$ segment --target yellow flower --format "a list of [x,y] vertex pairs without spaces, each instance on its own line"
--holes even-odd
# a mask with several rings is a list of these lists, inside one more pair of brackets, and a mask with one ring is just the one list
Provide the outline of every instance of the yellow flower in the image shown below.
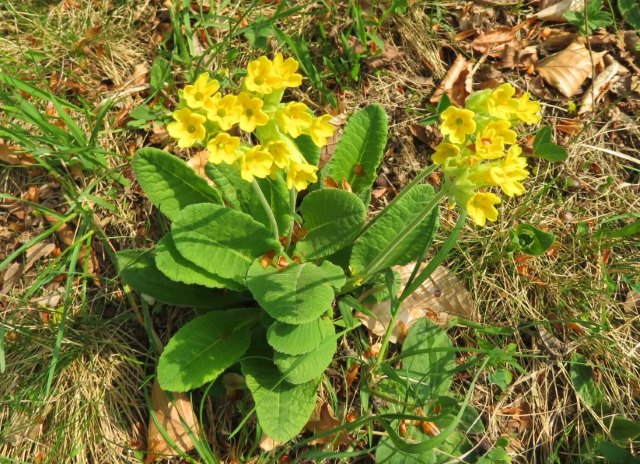
[[290,102],[279,109],[276,115],[276,121],[280,129],[292,137],[296,138],[301,135],[304,131],[310,127],[312,121],[312,117],[307,107],[304,103],[296,102]]
[[509,121],[505,120],[498,120],[490,123],[485,127],[477,138],[475,144],[476,154],[484,159],[494,159],[502,157],[504,153],[505,144],[511,144],[515,143],[517,135],[514,131],[509,129],[511,125]]
[[208,119],[218,124],[222,131],[227,131],[240,120],[240,109],[237,104],[237,97],[233,95],[225,95],[223,98],[219,92],[205,101],[205,109],[207,112]]
[[317,167],[307,163],[291,160],[287,175],[286,181],[288,189],[295,188],[298,192],[306,189],[309,183],[313,183],[317,181]]
[[449,143],[443,142],[436,147],[434,154],[432,156],[433,164],[440,165],[445,162],[446,159],[460,157],[460,150],[458,146]]
[[276,170],[285,168],[289,166],[290,158],[291,153],[288,147],[284,142],[280,141],[272,141],[267,143],[265,147],[272,156],[273,160],[272,170],[271,175],[278,171]]
[[261,178],[265,178],[270,174],[273,158],[269,152],[263,149],[261,145],[256,145],[245,152],[239,159],[241,176],[245,181],[250,182],[254,181],[254,177]]
[[237,104],[240,109],[239,126],[243,131],[250,132],[254,131],[256,127],[266,125],[269,120],[268,115],[262,110],[263,104],[263,100],[256,97],[251,97],[247,92],[241,92],[237,97]]
[[219,90],[220,86],[218,80],[212,80],[207,72],[200,75],[196,80],[193,85],[189,85],[185,86],[182,92],[182,97],[189,108],[194,109],[204,108],[205,104],[205,101],[213,95]]
[[223,132],[219,134],[208,142],[207,147],[209,154],[209,161],[215,164],[225,163],[230,164],[234,163],[238,157],[238,149],[240,145],[240,139]]
[[329,137],[333,136],[335,128],[329,121],[332,119],[331,115],[327,114],[311,120],[311,124],[309,127],[308,132],[315,145],[321,148],[327,145]]
[[275,72],[281,79],[281,88],[292,87],[297,87],[301,85],[302,80],[302,76],[296,72],[299,66],[299,63],[291,57],[284,60],[281,53],[277,53],[273,60],[273,67]]
[[511,114],[517,110],[518,104],[516,99],[512,98],[515,93],[515,89],[510,83],[504,83],[491,92],[487,100],[487,106],[489,114],[494,117],[501,119],[510,119]]
[[530,173],[526,170],[527,162],[526,158],[520,156],[522,150],[519,146],[515,145],[509,149],[506,157],[499,167],[492,168],[490,171],[493,182],[500,187],[507,196],[521,195],[525,192],[525,188],[519,181],[526,179]]
[[173,112],[173,117],[175,121],[168,124],[167,131],[171,137],[178,139],[178,146],[182,148],[190,147],[205,138],[206,132],[204,125],[206,117],[193,112],[188,108],[183,108]]
[[495,221],[498,215],[498,212],[494,205],[500,203],[500,198],[496,195],[492,193],[480,192],[475,192],[469,199],[466,204],[466,208],[469,215],[477,225],[482,226],[486,225],[486,220]]
[[540,109],[541,111],[541,106],[539,102],[535,101],[530,101],[530,94],[525,92],[522,96],[515,100],[517,103],[514,113],[517,118],[528,124],[535,124],[539,122],[541,118]]
[[448,136],[451,142],[460,144],[464,142],[467,134],[473,134],[476,129],[476,124],[474,120],[475,112],[468,110],[450,106],[441,115],[443,121],[441,127],[441,131],[443,135]]
[[266,56],[262,56],[257,60],[250,62],[247,68],[248,74],[244,81],[245,86],[247,90],[261,94],[269,94],[274,90],[282,87],[282,77],[275,72],[273,63]]

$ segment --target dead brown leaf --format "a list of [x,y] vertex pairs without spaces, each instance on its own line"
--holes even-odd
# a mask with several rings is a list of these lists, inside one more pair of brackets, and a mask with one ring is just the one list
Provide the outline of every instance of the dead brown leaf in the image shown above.
[[[181,451],[186,452],[193,449],[194,445],[188,433],[198,436],[200,432],[200,427],[188,396],[183,393],[172,393],[173,400],[169,399],[168,395],[159,385],[157,379],[153,383],[152,389],[151,404],[159,425],[177,446]],[[145,464],[174,455],[176,452],[164,438],[152,416],[149,423],[147,443],[147,456],[145,460]]]
[[440,84],[430,99],[431,104],[439,102],[442,95],[446,93],[452,102],[460,106],[464,106],[464,101],[469,94],[466,89],[466,78],[469,73],[470,64],[466,58],[462,55],[458,55],[456,59]]
[[[396,326],[392,330],[390,338],[391,343],[397,343],[403,340],[414,323],[423,317],[427,317],[442,327],[446,327],[454,316],[473,321],[479,321],[479,315],[469,293],[460,280],[444,266],[439,266],[421,286],[400,305]],[[386,301],[368,306],[375,317],[369,316],[363,313],[357,312],[356,315],[370,332],[378,336],[383,336],[389,324],[390,318],[390,301]],[[414,263],[393,269],[400,273],[401,283],[401,288],[405,285],[413,269]],[[360,298],[366,298],[366,293]]]
[[21,262],[16,262],[9,265],[5,271],[3,278],[3,285],[2,290],[0,293],[5,294],[19,281],[23,274],[29,270],[35,263],[37,261],[43,257],[50,255],[55,249],[55,243],[40,242],[27,249],[24,264]]
[[1,141],[0,142],[0,161],[4,162],[11,165],[16,165],[29,166],[35,164],[36,160],[28,153],[20,152],[20,147],[16,145],[9,145]]
[[516,39],[517,33],[522,26],[517,26],[512,28],[506,27],[499,27],[489,32],[481,34],[471,42],[471,46],[474,50],[492,57],[500,57],[502,54],[507,44],[513,47],[517,46],[518,42]]
[[569,98],[577,93],[586,79],[591,77],[594,66],[598,63],[607,52],[592,52],[586,48],[583,44],[575,40],[565,49],[540,61],[536,69],[540,75],[546,82],[554,87],[564,95]]
[[149,66],[145,63],[141,63],[136,65],[134,69],[132,78],[131,79],[131,86],[137,86],[147,84],[148,82]]
[[265,434],[263,434],[261,438],[259,443],[259,447],[263,450],[267,452],[271,451],[281,445],[281,443],[275,440],[271,437]]
[[584,9],[584,0],[562,0],[540,11],[536,14],[534,16],[538,19],[546,21],[559,22],[568,22],[564,15],[567,11],[580,11]]
[[213,181],[206,175],[205,167],[209,160],[209,152],[206,150],[202,150],[190,158],[187,163],[198,175],[206,180],[210,185],[214,185]]
[[626,299],[623,305],[624,311],[628,314],[632,315],[636,314],[640,314],[640,293],[632,290],[627,293]]
[[[336,428],[343,424],[336,418],[333,410],[329,404],[323,400],[319,400],[305,428],[315,434],[322,433]],[[333,448],[335,449],[341,446],[346,446],[350,444],[350,439],[347,432],[343,429],[336,433],[316,438],[309,442],[310,445],[323,444],[332,444]]]
[[373,70],[388,66],[397,60],[405,55],[405,52],[400,50],[396,47],[390,44],[385,43],[384,48],[381,54],[377,56],[369,58],[367,61],[367,65]]
[[621,74],[628,74],[629,72],[610,56],[607,56],[603,59],[608,63],[607,67],[594,78],[591,87],[586,91],[584,95],[577,114],[584,114],[592,111],[595,103],[609,90],[614,82],[618,80]]

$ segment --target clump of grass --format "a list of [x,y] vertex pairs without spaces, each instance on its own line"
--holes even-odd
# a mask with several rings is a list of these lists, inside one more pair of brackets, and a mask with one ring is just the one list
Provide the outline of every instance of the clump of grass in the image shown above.
[[[142,352],[132,332],[123,329],[121,321],[87,320],[70,320],[59,355],[57,373],[48,396],[44,396],[48,370],[56,335],[56,331],[42,327],[32,330],[21,329],[8,332],[14,340],[6,345],[7,370],[0,378],[0,391],[2,395],[0,410],[0,455],[21,462],[30,462],[39,455],[41,462],[74,463],[105,462],[134,462],[134,452],[142,446],[143,438],[139,436],[146,417],[140,401],[140,388],[145,382]],[[5,333],[13,327],[4,327]]]

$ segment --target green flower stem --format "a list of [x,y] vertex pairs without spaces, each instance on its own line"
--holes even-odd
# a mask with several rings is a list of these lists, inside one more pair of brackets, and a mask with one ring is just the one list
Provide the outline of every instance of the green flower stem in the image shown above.
[[276,239],[279,240],[279,234],[277,222],[272,210],[260,187],[255,179],[252,182],[253,188],[259,199],[268,217],[271,224],[272,231]]
[[400,191],[388,205],[370,221],[366,224],[360,232],[359,231],[358,237],[362,235],[365,231],[375,223],[379,217],[383,215],[385,211],[391,207],[396,203],[410,191],[414,186],[419,184],[422,180],[428,176],[437,169],[438,165],[432,164],[421,172],[408,184]]
[[295,187],[292,187],[289,191],[289,203],[293,218],[287,234],[285,245],[285,251],[288,251],[289,247],[290,247],[295,223],[295,211],[297,195],[296,192]]

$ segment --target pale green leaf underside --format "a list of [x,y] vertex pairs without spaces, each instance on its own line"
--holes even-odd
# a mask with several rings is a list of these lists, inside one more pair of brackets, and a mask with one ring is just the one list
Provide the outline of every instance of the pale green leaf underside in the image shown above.
[[363,226],[366,215],[366,207],[358,197],[353,193],[337,189],[324,189],[308,194],[303,201],[300,208],[307,234],[296,246],[296,254],[303,256],[307,259],[316,259],[330,255],[350,244]]
[[246,309],[235,309],[222,312],[213,312],[200,316],[183,326],[170,340],[160,357],[157,370],[159,383],[164,390],[180,392],[191,390],[216,379],[224,370],[240,360],[250,345],[252,324],[257,320],[257,311]]
[[294,355],[298,355],[307,353],[317,348],[321,341],[325,338],[335,333],[333,322],[328,319],[316,319],[311,322],[304,324],[297,325],[287,324],[276,321],[270,326],[267,332],[267,342],[277,351],[285,354]]
[[157,244],[155,261],[158,269],[169,278],[174,281],[190,284],[196,284],[211,288],[226,288],[234,290],[243,290],[244,288],[233,281],[209,272],[184,258],[178,251],[175,246],[171,233],[167,233]]
[[258,420],[264,432],[276,441],[285,442],[297,436],[308,421],[316,402],[316,393],[318,381],[316,380],[297,385],[291,384],[285,381],[281,381],[282,375],[271,363],[262,359],[248,359],[242,362],[242,371],[245,376],[246,383],[254,398]]
[[[417,185],[396,203],[383,213],[384,215],[378,218],[376,222],[359,237],[353,248],[350,260],[350,265],[353,275],[363,275],[371,271],[370,267],[381,253],[389,244],[398,242],[397,234],[427,206],[435,195],[433,188],[428,185]],[[435,232],[437,221],[437,208],[428,216],[410,233],[404,236],[397,245],[394,251],[381,263],[375,267],[379,270],[396,265],[404,265],[418,258],[423,251],[431,236]]]
[[339,184],[344,178],[349,182],[353,191],[362,199],[365,204],[369,204],[370,189],[377,176],[377,171],[383,156],[387,138],[387,117],[382,106],[378,105],[369,105],[349,118],[332,158],[322,172],[322,178],[330,176]]
[[296,384],[300,384],[314,379],[318,379],[330,364],[336,351],[336,345],[335,332],[332,328],[333,333],[329,333],[316,348],[309,352],[304,354],[295,356],[277,352],[274,355],[274,362],[280,371],[285,375],[285,379],[291,383]]
[[328,262],[324,262],[320,267],[310,263],[306,263],[299,265],[293,265],[283,270],[277,270],[273,268],[264,269],[258,259],[251,267],[247,275],[247,286],[260,305],[270,316],[279,321],[290,324],[304,324],[312,321],[320,316],[331,307],[334,296],[334,288],[339,288],[345,283],[345,277],[342,269]]
[[133,159],[133,166],[136,176],[140,185],[153,204],[170,219],[174,220],[181,210],[189,205],[201,203],[209,203],[222,204],[221,195],[183,161],[172,155],[161,150],[153,148],[143,148],[137,151]]
[[177,216],[173,223],[172,234],[176,248],[181,255],[205,270],[226,279],[230,279],[244,285],[247,270],[254,260],[271,250],[276,250],[281,247],[266,228],[246,214],[221,206],[210,204],[200,204],[186,207]]

